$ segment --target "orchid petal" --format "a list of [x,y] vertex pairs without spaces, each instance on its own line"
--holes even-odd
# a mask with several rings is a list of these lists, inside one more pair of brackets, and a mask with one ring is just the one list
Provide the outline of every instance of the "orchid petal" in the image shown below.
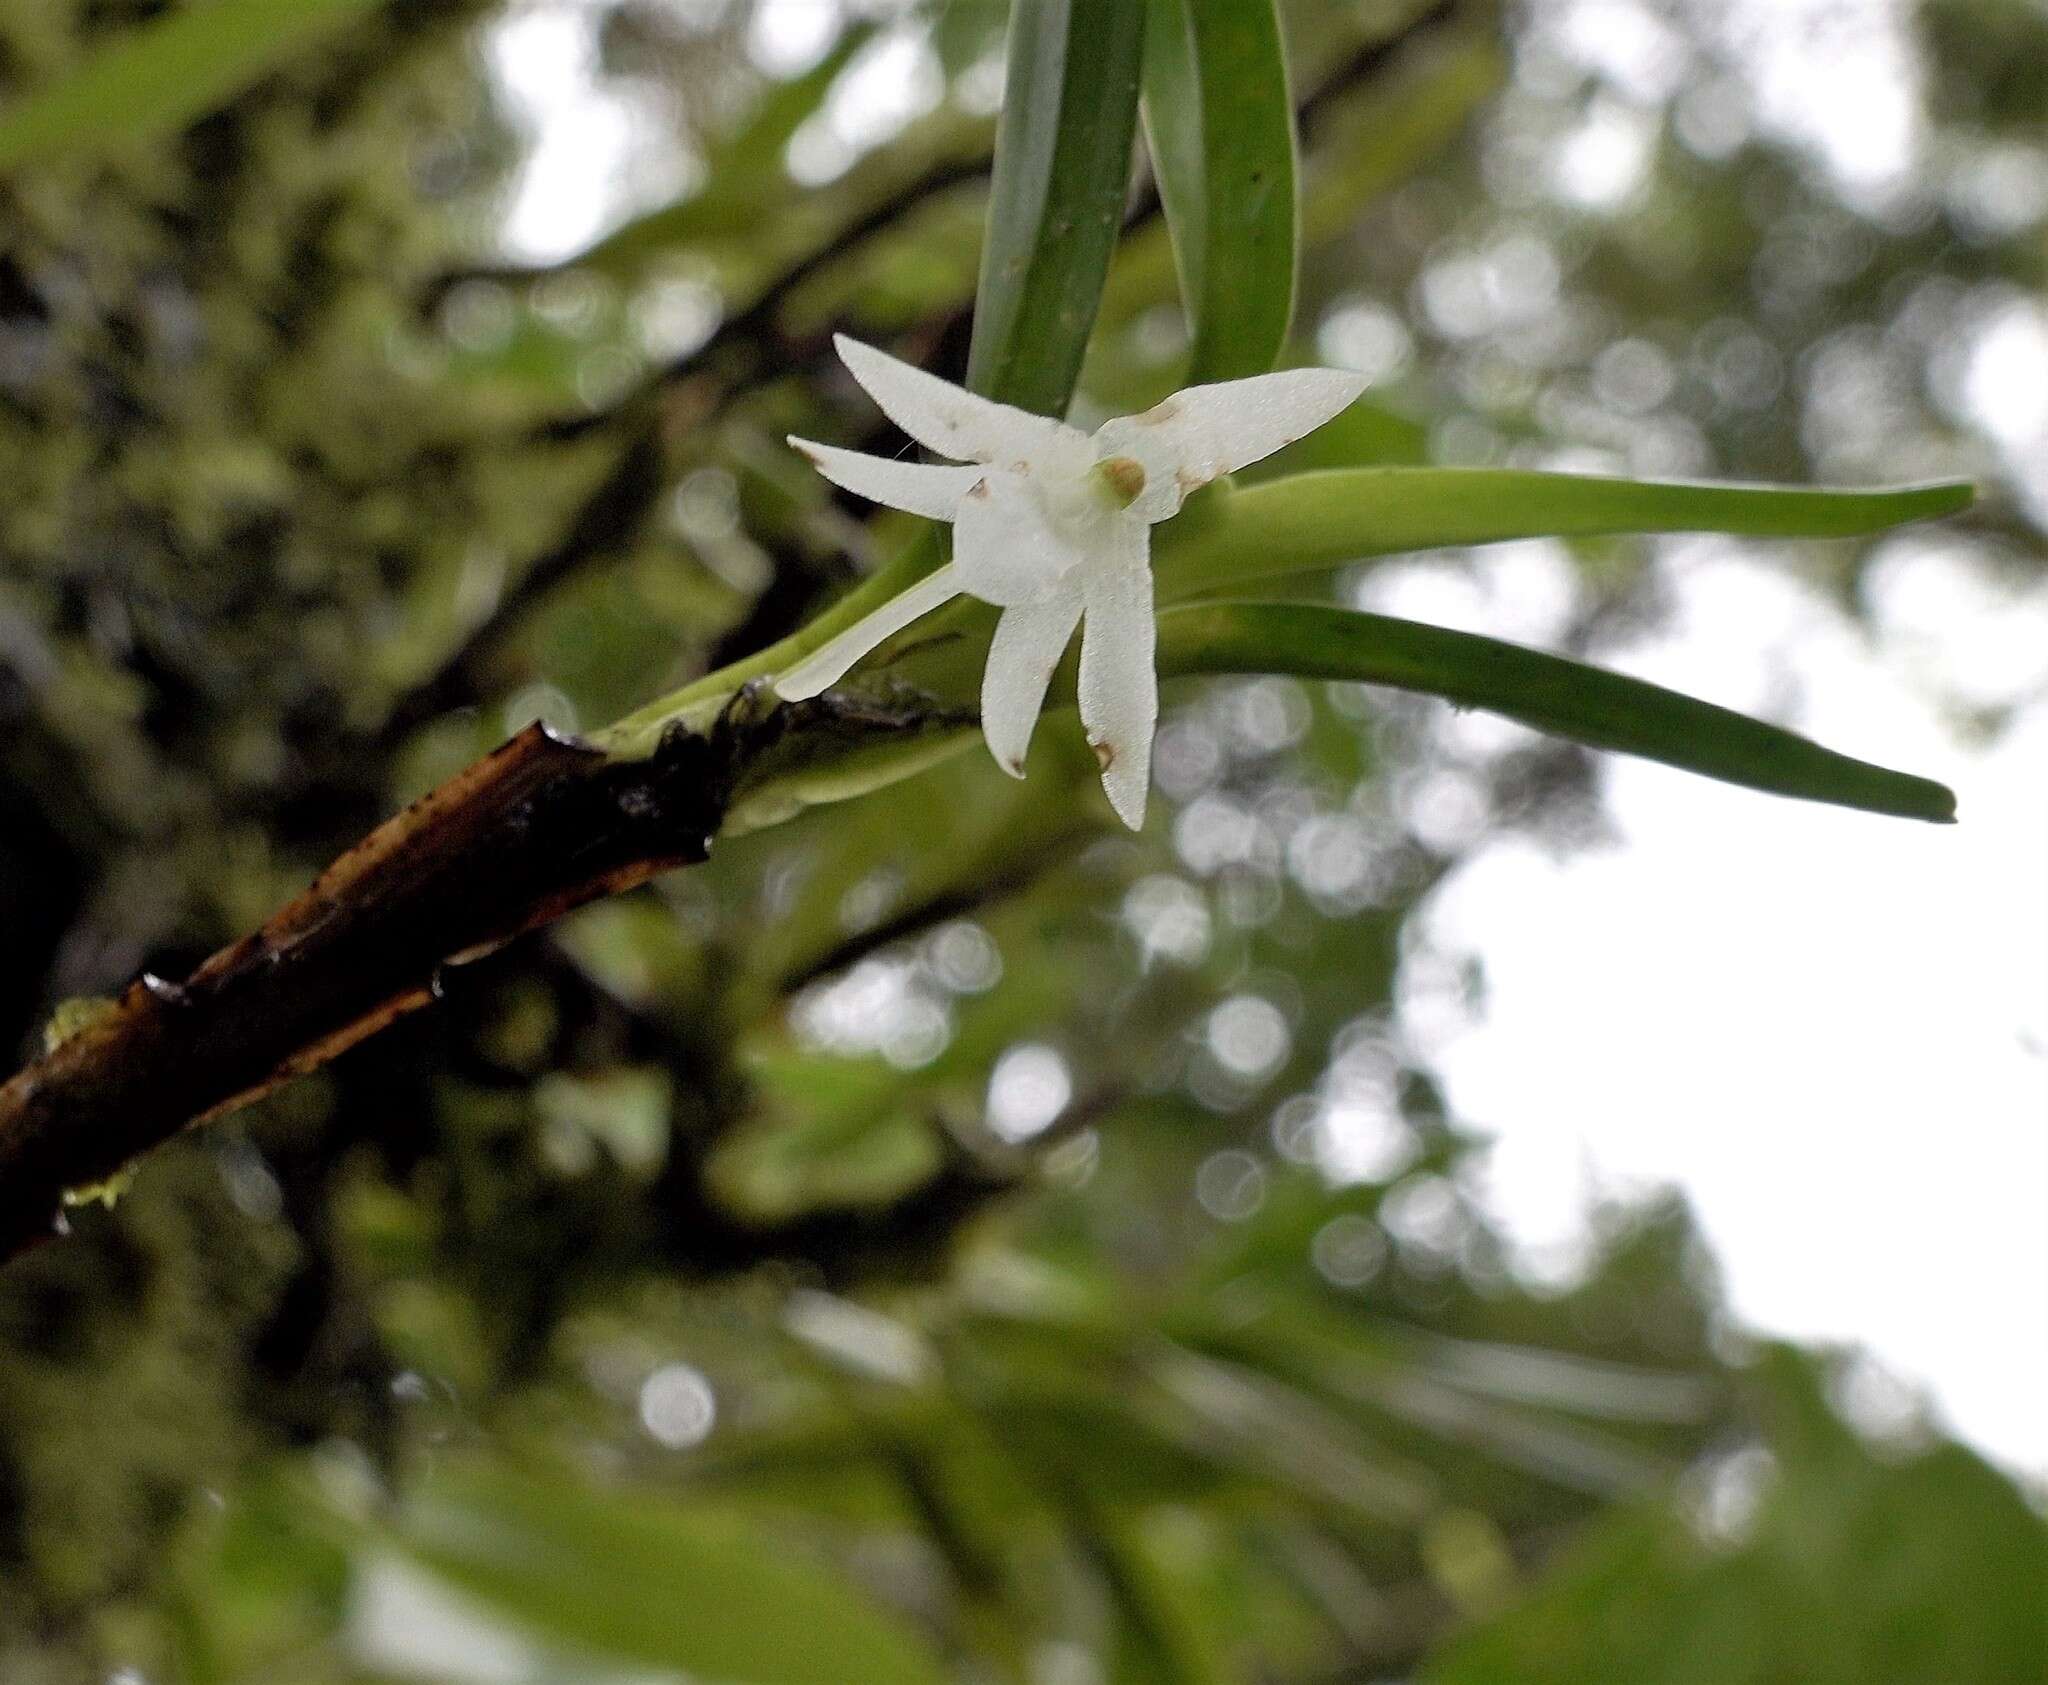
[[1364,377],[1349,371],[1308,368],[1186,388],[1144,413],[1110,420],[1094,435],[1097,458],[1130,457],[1145,470],[1146,485],[1130,508],[1143,519],[1156,522],[1174,514],[1188,492],[1277,451],[1326,423],[1359,397],[1367,385]]
[[1083,576],[1086,598],[1079,680],[1080,715],[1101,765],[1104,789],[1118,816],[1133,830],[1142,828],[1149,787],[1152,748],[1158,713],[1152,580],[1149,564],[1149,528],[1140,521],[1118,523],[1115,549],[1099,557]]
[[775,682],[776,693],[788,702],[812,698],[839,680],[858,661],[897,631],[958,595],[963,589],[955,568],[949,564],[924,577],[784,672]]
[[1044,601],[1058,591],[1062,581],[1091,555],[1086,545],[1122,513],[1105,510],[1094,522],[1055,522],[1030,483],[1020,473],[987,472],[961,500],[954,517],[954,563],[962,589],[985,601],[1003,606]]
[[959,501],[984,471],[975,466],[941,466],[891,459],[820,444],[793,436],[787,441],[833,483],[873,502],[939,520],[951,521]]
[[1050,680],[1080,619],[1084,601],[1081,591],[1069,590],[1038,603],[1019,604],[1006,609],[998,622],[984,672],[981,695],[982,728],[996,763],[1016,778],[1024,777],[1024,759]]
[[927,448],[957,461],[1010,464],[1025,464],[1056,448],[1064,435],[1080,441],[1082,435],[1058,421],[981,397],[845,335],[837,335],[834,342],[843,362],[857,381],[891,421]]

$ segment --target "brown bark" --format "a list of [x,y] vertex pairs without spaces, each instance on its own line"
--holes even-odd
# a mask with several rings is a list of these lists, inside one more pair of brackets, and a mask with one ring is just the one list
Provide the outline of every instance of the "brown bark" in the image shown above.
[[184,1127],[248,1103],[433,1000],[439,968],[477,957],[587,901],[626,890],[669,868],[704,860],[735,790],[769,754],[803,753],[807,739],[842,748],[849,740],[919,730],[937,718],[928,709],[852,709],[825,701],[758,711],[746,696],[707,737],[672,730],[650,758],[624,761],[535,724],[368,835],[255,933],[216,953],[182,982],[144,976],[129,986],[113,1008],[0,1087],[0,1261],[62,1232],[63,1193],[104,1180]]

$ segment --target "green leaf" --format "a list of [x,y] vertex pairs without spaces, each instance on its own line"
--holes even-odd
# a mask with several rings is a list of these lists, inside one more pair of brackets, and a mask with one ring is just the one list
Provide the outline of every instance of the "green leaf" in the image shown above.
[[1285,342],[1292,316],[1298,231],[1293,106],[1278,20],[1270,0],[1150,0],[1144,62],[1144,120],[1176,259],[1192,343],[1187,383],[1232,379],[1272,369]]
[[1067,1523],[1096,1573],[1117,1616],[1110,1673],[1118,1685],[1221,1685],[1235,1673],[1226,1667],[1214,1634],[1206,1630],[1199,1600],[1151,1546],[1143,1529],[1092,1500],[1078,1485],[1065,1486]]
[[1737,1538],[1702,1539],[1697,1519],[1664,1502],[1610,1512],[1567,1549],[1521,1604],[1454,1637],[1416,1674],[1431,1685],[1572,1685],[1587,1679],[1626,1680],[1635,1685],[1757,1685],[1795,1679],[1810,1685],[1857,1685],[1877,1679],[1995,1684],[2048,1677],[2048,1625],[2042,1621],[2042,1585],[2048,1582],[2048,1527],[2013,1484],[1965,1448],[1952,1444],[1876,1457],[1828,1412],[1810,1361],[1776,1347],[1758,1372],[1775,1468],[1753,1518]]
[[1145,11],[1138,4],[1102,4],[1100,0],[1016,0],[1010,32],[1005,100],[998,128],[989,213],[969,357],[968,386],[978,393],[1045,414],[1064,415],[1081,365],[1127,196],[1140,78]]
[[345,1624],[350,1598],[350,1558],[344,1537],[323,1505],[313,1501],[298,1466],[265,1464],[234,1485],[228,1502],[203,1514],[168,1561],[172,1583],[167,1590],[176,1663],[169,1673],[190,1685],[227,1685],[271,1675],[284,1658],[303,1654],[310,1643],[330,1641]]
[[1712,532],[1757,536],[1828,537],[1868,535],[1906,522],[1955,514],[1973,501],[1970,485],[1948,483],[1894,490],[1841,490],[1648,481],[1503,469],[1387,467],[1311,473],[1203,495],[1160,533],[1157,571],[1163,597],[1188,597],[1268,576],[1307,571],[1379,554],[1543,536],[1588,536],[1636,532]]
[[706,1170],[710,1183],[728,1205],[754,1220],[779,1220],[819,1208],[880,1206],[901,1198],[939,1171],[946,1158],[938,1125],[944,1091],[953,1090],[955,1106],[978,1099],[988,1070],[1005,1047],[1050,1021],[1064,1005],[1064,979],[1050,974],[1010,974],[1003,989],[959,1001],[953,1032],[944,1050],[924,1066],[906,1072],[877,1055],[843,1056],[791,1046],[785,1031],[765,1033],[742,1048],[741,1060],[757,1091],[757,1105],[746,1121],[715,1144]]
[[408,1505],[395,1540],[408,1556],[444,1580],[550,1638],[630,1663],[744,1685],[938,1685],[944,1672],[916,1636],[803,1556],[733,1517],[636,1493],[606,1492],[475,1464],[436,1472]]
[[1938,783],[1837,754],[1783,729],[1633,678],[1495,639],[1374,615],[1312,605],[1219,603],[1172,610],[1160,618],[1162,672],[1274,672],[1396,686],[1500,713],[1546,732],[1599,748],[1648,758],[1714,779],[1807,800],[1942,823],[1955,818],[1954,794]]
[[185,7],[129,32],[92,55],[54,83],[12,104],[0,121],[0,170],[56,155],[101,156],[130,143],[178,129],[221,106],[286,57],[370,8],[372,0],[212,0],[211,4]]
[[797,1108],[789,1116],[749,1122],[719,1141],[707,1166],[706,1179],[723,1203],[753,1222],[782,1221],[817,1209],[880,1208],[900,1199],[937,1173],[945,1157],[934,1122],[902,1102],[903,1081],[885,1066],[873,1086],[878,1109],[858,1114],[830,1104],[816,1113]]
[[[1318,129],[1315,139],[1316,168],[1302,176],[1299,212],[1303,247],[1311,248],[1344,238],[1371,203],[1412,177],[1453,142],[1473,112],[1503,82],[1503,54],[1496,33],[1482,28],[1438,38],[1430,52],[1401,60],[1386,77],[1375,75],[1356,93],[1339,102],[1334,117]],[[1168,298],[1175,282],[1173,245],[1163,218],[1130,231],[1120,245],[1104,290],[1101,320],[1106,330],[1123,328],[1144,311]]]

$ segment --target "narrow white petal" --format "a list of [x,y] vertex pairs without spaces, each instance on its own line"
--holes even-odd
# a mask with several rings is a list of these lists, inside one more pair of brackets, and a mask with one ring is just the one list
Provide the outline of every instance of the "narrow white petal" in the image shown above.
[[940,455],[963,461],[1009,465],[1032,461],[1064,434],[1080,435],[1060,422],[978,396],[843,334],[833,341],[848,369],[889,419],[915,439]]
[[1049,682],[1082,615],[1083,597],[1076,589],[1041,602],[1007,607],[999,620],[985,668],[981,696],[982,723],[988,746],[997,763],[1016,778],[1024,777],[1024,760]]
[[1108,512],[1096,520],[1057,523],[1023,474],[990,471],[962,497],[954,518],[954,564],[963,590],[1000,606],[1043,601],[1059,590],[1062,582],[1090,556],[1086,544],[1105,535],[1115,514]]
[[938,466],[880,457],[829,446],[791,436],[787,441],[833,483],[870,501],[936,519],[950,521],[961,497],[984,471],[976,466]]
[[1079,682],[1080,717],[1101,764],[1104,789],[1116,813],[1133,831],[1142,828],[1149,789],[1151,754],[1158,713],[1152,579],[1148,560],[1149,527],[1140,520],[1120,522],[1119,544],[1083,575],[1086,598]]
[[954,567],[947,565],[935,570],[817,649],[778,677],[773,688],[785,700],[800,701],[817,695],[841,678],[854,664],[894,633],[962,592]]
[[1359,397],[1368,382],[1351,371],[1310,368],[1186,388],[1145,413],[1108,421],[1094,436],[1098,459],[1128,455],[1145,469],[1148,484],[1132,509],[1153,522],[1174,513],[1187,493],[1227,473],[1256,462],[1322,426]]

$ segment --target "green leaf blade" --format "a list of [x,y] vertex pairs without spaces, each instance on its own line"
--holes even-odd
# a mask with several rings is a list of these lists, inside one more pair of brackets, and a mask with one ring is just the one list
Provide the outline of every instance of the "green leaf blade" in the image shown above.
[[1009,40],[1009,69],[998,133],[988,221],[977,293],[967,383],[974,392],[1047,415],[1063,415],[1075,385],[1121,222],[1135,136],[1144,26],[1142,6],[1085,0],[1016,0]]
[[1150,0],[1144,63],[1144,122],[1176,259],[1191,339],[1188,384],[1238,378],[1271,370],[1285,345],[1293,312],[1298,231],[1294,111],[1279,22],[1271,0]]
[[222,106],[288,56],[371,8],[376,0],[213,0],[212,4],[182,9],[129,32],[95,53],[57,81],[9,106],[0,117],[0,171],[60,155],[100,157],[133,143],[176,130]]
[[1954,822],[1955,795],[1936,782],[1836,753],[1784,729],[1634,678],[1491,638],[1371,614],[1300,604],[1215,603],[1172,610],[1161,617],[1161,671],[1180,673],[1286,672],[1300,676],[1381,684],[1440,697],[1458,706],[1482,708],[1591,747],[1645,758],[1720,781],[1814,802],[1939,823]]
[[411,1502],[394,1540],[407,1556],[445,1581],[551,1639],[629,1663],[744,1685],[940,1685],[944,1671],[913,1633],[825,1572],[736,1519],[640,1494],[603,1494],[563,1482],[475,1465],[440,1471]]
[[1584,537],[1637,532],[1710,532],[1762,537],[1845,537],[1872,534],[1908,522],[1951,515],[1968,507],[1974,494],[1967,484],[1945,483],[1899,489],[1845,490],[1652,481],[1507,469],[1390,468],[1324,470],[1232,490],[1162,530],[1159,565],[1162,595],[1184,597],[1235,586],[1256,578],[1312,570],[1374,555],[1547,536]]

